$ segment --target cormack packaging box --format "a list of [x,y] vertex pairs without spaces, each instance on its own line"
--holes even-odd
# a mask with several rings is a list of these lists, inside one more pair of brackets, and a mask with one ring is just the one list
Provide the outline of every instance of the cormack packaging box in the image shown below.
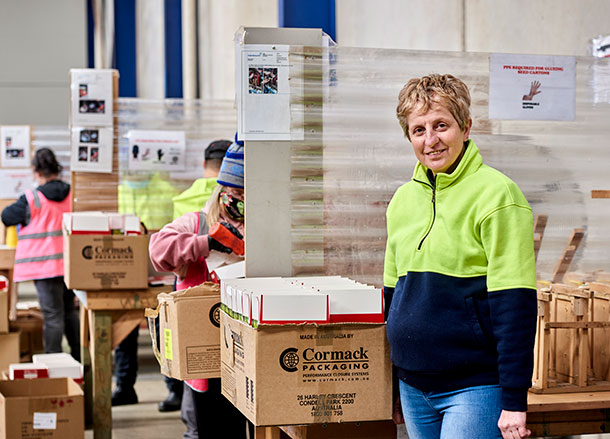
[[207,281],[202,285],[175,292],[158,294],[158,300],[159,304],[157,310],[146,309],[146,315],[149,319],[149,328],[151,332],[151,337],[155,340],[156,336],[153,332],[154,325],[150,319],[159,318],[159,341],[156,349],[162,373],[170,377],[182,380],[220,377],[220,289],[218,285]]
[[94,290],[121,289],[140,289],[147,288],[148,268],[148,235],[135,236],[115,235],[83,234],[68,234],[64,228],[64,272],[65,282],[69,289]]
[[5,334],[0,334],[0,371],[8,371],[11,363],[18,363],[20,360],[20,332],[12,332]]
[[273,325],[260,325],[256,328],[230,317],[223,311],[221,315],[221,363],[222,393],[252,422],[258,426],[367,421],[391,419],[392,411],[392,378],[385,324]]
[[9,329],[8,318],[8,292],[6,288],[0,290],[0,333],[7,333]]
[[0,381],[0,439],[65,439],[84,438],[84,412],[83,391],[74,381],[68,378],[51,379]]

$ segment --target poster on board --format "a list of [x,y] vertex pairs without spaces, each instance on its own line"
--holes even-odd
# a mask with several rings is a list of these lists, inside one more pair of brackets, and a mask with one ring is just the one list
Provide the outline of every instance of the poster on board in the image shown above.
[[29,189],[33,189],[37,186],[34,181],[33,172],[29,169],[0,169],[0,180],[3,184],[0,184],[0,199],[16,199]]
[[13,167],[28,168],[31,164],[31,133],[30,126],[0,126],[1,158],[1,163],[2,167]]
[[104,173],[112,173],[113,148],[113,129],[108,127],[73,127],[72,131],[71,170],[76,171]]
[[291,119],[291,95],[295,90],[295,86],[290,84],[289,45],[244,45],[238,47],[239,56],[237,69],[239,77],[237,93],[238,111],[238,136],[240,140],[303,140],[303,124]]
[[575,94],[576,82],[575,57],[563,56],[490,54],[489,119],[535,120],[550,120],[569,121],[575,119]]
[[185,154],[186,150],[185,139],[185,133],[180,131],[131,130],[127,135],[129,142],[129,159],[128,166],[129,170],[151,170],[176,171],[185,170],[186,166]]
[[113,71],[109,69],[73,69],[70,71],[71,83],[71,122],[72,126],[112,126],[113,122]]

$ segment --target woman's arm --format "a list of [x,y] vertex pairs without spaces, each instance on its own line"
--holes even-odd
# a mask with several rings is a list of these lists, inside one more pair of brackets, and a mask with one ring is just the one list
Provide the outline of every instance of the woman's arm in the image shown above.
[[5,226],[11,226],[21,224],[26,226],[29,221],[29,208],[27,200],[25,195],[21,195],[18,200],[14,203],[6,207],[2,212],[1,217],[2,221]]
[[165,226],[158,232],[152,235],[150,240],[149,247],[150,259],[155,269],[161,271],[179,271],[190,262],[195,262],[201,258],[205,258],[209,255],[208,239],[207,235],[197,235],[197,213],[187,213]]

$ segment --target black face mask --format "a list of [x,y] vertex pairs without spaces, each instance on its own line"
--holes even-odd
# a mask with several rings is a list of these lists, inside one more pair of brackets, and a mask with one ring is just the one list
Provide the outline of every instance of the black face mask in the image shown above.
[[219,195],[219,199],[220,203],[224,206],[225,210],[229,217],[237,221],[243,222],[244,218],[244,201],[237,198],[225,191],[221,191]]

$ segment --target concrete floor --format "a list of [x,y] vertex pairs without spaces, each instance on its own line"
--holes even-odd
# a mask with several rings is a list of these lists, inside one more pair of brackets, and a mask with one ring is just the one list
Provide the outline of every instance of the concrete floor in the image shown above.
[[[180,417],[180,412],[161,413],[157,409],[157,404],[167,396],[168,392],[152,352],[151,344],[147,329],[140,330],[138,354],[139,362],[139,369],[135,388],[139,400],[139,404],[116,407],[112,408],[113,428],[113,439],[144,439],[157,438],[176,439],[181,438],[185,429]],[[93,430],[86,430],[85,439],[93,439]]]

